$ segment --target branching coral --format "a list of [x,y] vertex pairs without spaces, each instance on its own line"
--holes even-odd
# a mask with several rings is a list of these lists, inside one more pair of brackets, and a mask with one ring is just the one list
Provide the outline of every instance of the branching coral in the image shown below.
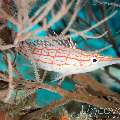
[[[112,46],[115,50],[119,57],[119,51],[113,37],[109,27],[106,22],[116,15],[119,11],[115,10],[108,15],[104,11],[103,6],[100,6],[100,11],[102,14],[102,19],[98,20],[96,16],[95,16],[90,8],[87,13],[96,21],[95,24],[88,24],[90,23],[78,16],[83,7],[90,7],[86,0],[85,2],[80,0],[73,0],[69,1],[65,0],[51,0],[47,1],[33,0],[0,0],[0,13],[2,14],[1,19],[0,30],[5,32],[9,32],[4,28],[8,27],[10,32],[10,36],[6,36],[7,42],[2,35],[0,41],[0,49],[4,60],[9,69],[5,72],[0,72],[0,77],[9,85],[7,89],[0,91],[0,99],[1,97],[0,106],[0,110],[4,112],[10,116],[14,118],[19,117],[16,119],[23,120],[30,119],[28,120],[39,119],[45,113],[64,105],[72,101],[76,101],[80,103],[85,103],[113,112],[119,116],[120,110],[120,99],[119,95],[115,93],[110,91],[94,80],[92,80],[91,76],[86,74],[84,75],[77,75],[70,77],[75,83],[75,90],[71,91],[66,90],[59,86],[50,85],[44,82],[45,77],[47,72],[42,73],[43,78],[39,73],[37,66],[34,61],[34,57],[31,55],[31,51],[26,47],[24,43],[28,42],[37,45],[43,45],[45,48],[47,45],[56,46],[62,46],[66,47],[66,49],[71,47],[73,51],[77,45],[74,44],[72,40],[76,37],[80,38],[81,36],[84,40],[93,39],[99,39],[104,38],[109,43],[107,47],[96,51],[100,52]],[[32,79],[27,82],[23,76],[17,68],[16,58],[18,54],[22,52],[27,52],[28,57],[32,63],[35,70],[35,74],[37,81]],[[40,108],[34,103],[36,97],[34,92],[38,89],[45,89],[53,93],[57,93],[63,97],[59,100],[52,103],[47,106]],[[60,29],[59,35],[55,27],[58,23],[58,22],[65,24],[61,31]],[[24,91],[23,96],[17,95],[20,91],[20,90]],[[84,25],[79,27],[79,23],[81,23]],[[38,8],[34,9],[37,5],[38,3]],[[93,31],[92,35],[88,34]],[[14,56],[15,58],[13,61],[12,56]],[[98,27],[102,27],[101,31]],[[32,43],[33,40],[36,41]],[[56,28],[59,29],[59,27]]]

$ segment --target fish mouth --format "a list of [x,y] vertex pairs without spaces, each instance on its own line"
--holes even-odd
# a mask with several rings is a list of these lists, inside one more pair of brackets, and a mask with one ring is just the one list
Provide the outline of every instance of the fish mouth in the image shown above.
[[113,58],[111,57],[100,56],[99,59],[100,62],[104,62],[102,61],[106,62],[104,61],[108,62],[113,60]]
[[105,62],[116,61],[120,61],[120,57],[116,58],[111,57],[107,56],[108,57],[102,56],[100,56],[99,59],[100,62]]
[[120,64],[120,58],[106,57],[100,57],[98,65],[102,67],[108,66],[114,64]]

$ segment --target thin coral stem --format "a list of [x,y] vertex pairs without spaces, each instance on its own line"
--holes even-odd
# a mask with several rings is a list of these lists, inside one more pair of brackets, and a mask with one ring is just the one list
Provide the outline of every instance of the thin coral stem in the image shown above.
[[30,26],[23,30],[24,31],[19,32],[19,34],[21,34],[25,32],[27,32],[34,26],[39,22],[43,20],[43,19],[49,12],[53,7],[56,2],[56,0],[51,0],[50,2],[49,0],[49,4],[48,2],[49,7],[46,7],[46,8],[40,16],[32,23],[31,24]]
[[14,45],[3,45],[5,46],[1,45],[0,44],[0,49],[1,51],[6,50],[17,46]]
[[19,29],[20,25],[12,16],[8,15],[5,11],[0,8],[0,13],[4,16],[2,17],[10,21],[14,24],[15,24]]
[[117,10],[113,12],[110,16],[106,17],[100,21],[96,23],[96,24],[89,28],[81,32],[86,33],[90,31],[99,26],[111,18],[115,15],[116,15],[118,11]]
[[39,15],[48,5],[48,3],[46,3],[46,4],[42,6],[35,12],[34,16],[30,18],[31,23],[35,18],[39,17]]
[[57,14],[58,15],[53,16],[52,21],[51,19],[50,24],[49,22],[45,29],[47,29],[53,25],[55,23],[61,19],[64,15],[68,13],[68,11],[71,7],[73,3],[73,1],[71,1],[67,6],[65,2],[65,4],[62,4],[61,8]]
[[103,34],[96,36],[87,35],[82,32],[79,32],[73,29],[70,29],[71,32],[75,32],[69,36],[73,36],[71,37],[76,36],[82,36],[84,38],[88,38],[97,39],[101,38],[107,34],[107,32],[106,30]]
[[7,54],[7,57],[8,67],[9,79],[8,77],[9,82],[8,80],[9,84],[9,89],[7,97],[5,98],[5,102],[8,102],[11,97],[11,95],[13,91],[14,87],[13,86],[13,73],[11,59],[10,54]]
[[78,11],[83,7],[78,7],[80,6],[79,3],[80,5],[80,0],[78,0],[76,4],[74,12],[67,26],[62,32],[62,34],[65,34],[69,29],[74,22],[76,18]]

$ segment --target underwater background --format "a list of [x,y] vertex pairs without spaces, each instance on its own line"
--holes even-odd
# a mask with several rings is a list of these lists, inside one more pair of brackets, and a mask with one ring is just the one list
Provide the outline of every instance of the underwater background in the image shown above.
[[[107,49],[106,49],[100,53],[102,55],[116,57],[120,57],[120,1],[118,0],[85,0],[81,1],[82,7],[77,14],[77,18],[73,26],[73,28],[77,29],[78,30],[83,30],[95,24],[106,16],[110,15],[113,11],[117,11],[117,14],[95,29],[87,33],[88,37],[90,34],[90,36],[96,34],[103,33],[103,31],[108,30],[108,34],[98,39],[90,38],[87,40],[80,36],[71,37],[71,40],[76,44],[77,48],[87,51],[98,50],[107,46],[111,45],[113,46]],[[114,91],[118,93],[120,93],[120,65],[119,64],[115,65],[108,66],[102,69],[99,69],[95,71],[88,73],[90,75],[97,81],[101,83],[105,86]],[[34,71],[32,66],[30,62],[25,56],[21,54],[17,54],[15,58],[14,54],[11,52],[10,54],[13,61],[15,59],[16,68],[26,81],[33,80],[35,79]],[[57,93],[54,93],[44,89],[39,89],[35,91],[36,97],[36,101],[37,105],[41,108],[46,106],[55,101],[62,99],[63,97]],[[69,20],[69,18],[73,13],[76,0],[74,0],[73,5],[70,9],[69,12],[70,16],[66,16],[55,23],[47,30],[49,31],[43,31],[36,34],[39,36],[46,36],[49,34],[53,36],[55,32],[58,35],[64,30]],[[52,72],[48,72],[45,78],[44,83],[54,86],[57,86],[58,82],[56,79],[58,74],[59,73]],[[75,89],[75,84],[71,77],[66,77],[61,86],[62,89],[70,91],[74,91]],[[37,10],[49,1],[50,0],[36,0],[29,13],[29,17],[33,16]],[[0,71],[3,72],[7,73],[8,71],[8,67],[4,59],[3,52],[0,52]],[[7,24],[3,31],[3,34],[5,29],[9,33],[9,31],[19,32],[17,28],[14,24],[7,20]],[[38,23],[38,24],[32,27],[31,31],[33,31],[42,26],[42,23]],[[62,2],[58,0],[54,9],[54,10],[58,11],[61,3]],[[47,14],[46,18],[49,22],[52,18],[52,14],[50,11],[49,14]],[[11,3],[12,5],[8,4],[8,6],[11,6],[10,10],[16,11],[16,7]],[[25,92],[21,90],[17,93],[18,96],[22,96]],[[0,35],[0,37],[6,38],[5,37],[9,38],[9,34],[6,33],[6,36],[5,36]],[[15,73],[14,72],[14,76],[17,80],[17,77]],[[68,35],[72,34],[71,32],[67,32]],[[70,0],[66,1],[70,2]],[[13,93],[14,97],[15,93]],[[80,26],[79,28],[77,27]]]

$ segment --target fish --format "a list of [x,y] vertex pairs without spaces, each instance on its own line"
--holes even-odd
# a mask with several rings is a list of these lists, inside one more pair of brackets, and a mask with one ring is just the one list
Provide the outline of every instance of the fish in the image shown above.
[[[27,41],[22,43],[21,48],[22,46],[21,50],[24,55],[28,57],[27,58],[31,57],[36,65],[38,66],[36,67],[43,69],[47,71],[52,71],[60,73],[63,77],[68,76],[74,74],[91,72],[100,68],[114,64],[119,64],[120,62],[120,58],[114,58],[110,56],[104,56],[94,51],[85,51],[72,46],[73,47],[68,47],[64,45],[59,45],[61,44],[55,45],[53,44],[48,41],[44,42],[46,41],[40,42],[42,41],[35,41],[37,40],[29,42]],[[71,41],[66,44],[71,44]]]

